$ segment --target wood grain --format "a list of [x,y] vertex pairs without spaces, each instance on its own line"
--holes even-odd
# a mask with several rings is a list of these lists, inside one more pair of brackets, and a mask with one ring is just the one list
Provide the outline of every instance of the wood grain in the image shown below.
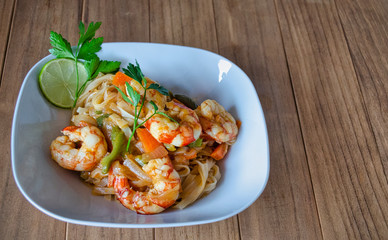
[[65,21],[72,25],[76,25],[80,18],[79,5],[79,1],[67,1],[59,2],[54,5],[48,1],[42,1],[38,2],[25,0],[18,0],[15,7],[16,9],[9,38],[9,43],[4,64],[4,69],[0,91],[0,112],[2,119],[0,126],[0,131],[2,134],[0,141],[0,151],[2,155],[2,166],[0,172],[0,217],[0,231],[2,239],[64,239],[66,224],[47,216],[36,209],[26,201],[17,188],[12,175],[10,156],[10,143],[9,143],[13,110],[20,86],[28,70],[39,60],[46,55],[48,55],[49,43],[49,34],[50,30],[55,30],[64,34],[70,40],[74,41],[77,32],[62,23]]
[[[7,46],[8,42],[9,32],[11,28],[11,22],[13,14],[14,0],[11,1],[7,0],[0,0],[0,76],[2,76],[3,65]],[[0,79],[0,83],[1,85],[1,81]]]
[[376,140],[356,74],[346,40],[334,1],[292,1],[276,0],[277,9],[293,86],[301,123],[305,146],[316,198],[318,210],[324,238],[331,239],[375,239],[387,237],[386,219],[387,207],[386,201],[387,181],[382,169],[382,160],[376,145]]
[[[150,25],[152,42],[160,42],[201,48],[217,52],[216,29],[215,30],[212,0],[191,1],[180,1],[176,0],[166,1],[155,1],[151,0],[150,3],[151,20]],[[236,216],[229,219],[217,223],[195,226],[175,228],[167,228],[155,229],[155,239],[239,239],[239,231],[237,218]]]
[[373,1],[369,2],[359,1],[341,1],[337,3],[342,26],[344,30],[359,84],[370,124],[373,132],[373,136],[377,144],[377,150],[373,148],[373,153],[379,156],[370,162],[368,161],[367,169],[372,193],[366,200],[374,206],[370,210],[373,217],[367,224],[370,229],[376,229],[378,237],[383,238],[388,236],[388,207],[386,203],[388,202],[388,143],[387,139],[388,129],[388,85],[385,80],[388,78],[388,29],[385,23],[388,19],[388,5],[386,1]]
[[138,229],[112,228],[94,227],[78,225],[70,224],[69,223],[67,235],[68,240],[76,239],[74,240],[101,239],[115,239],[119,240],[123,239],[140,240],[145,240],[154,239],[154,234],[153,229]]
[[[127,1],[123,0],[117,1],[86,1],[84,2],[83,21],[86,23],[101,21],[102,23],[101,27],[98,32],[98,35],[104,37],[104,42],[149,42],[149,6],[147,1]],[[105,228],[91,227],[72,224],[68,224],[68,239],[102,239],[106,238],[113,239],[153,239],[154,234],[153,229],[125,229]]]
[[161,1],[155,0],[150,0],[150,38],[152,42],[160,42],[187,46],[200,48],[215,52],[218,51],[212,1],[210,0],[191,1],[187,0],[182,1],[176,0]]
[[299,122],[285,56],[274,5],[273,1],[235,1],[215,1],[215,6],[217,33],[220,53],[238,64],[250,77],[256,88],[264,110],[267,124],[270,148],[270,177],[266,189],[260,198],[249,208],[239,215],[241,234],[241,239],[321,239],[321,234],[316,209],[315,201],[301,135]]
[[148,1],[128,1],[124,0],[108,1],[99,0],[99,1],[90,0],[85,0],[84,4],[83,21],[87,23],[100,21],[102,23],[101,27],[98,31],[98,35],[104,37],[104,42],[149,42],[149,6]]

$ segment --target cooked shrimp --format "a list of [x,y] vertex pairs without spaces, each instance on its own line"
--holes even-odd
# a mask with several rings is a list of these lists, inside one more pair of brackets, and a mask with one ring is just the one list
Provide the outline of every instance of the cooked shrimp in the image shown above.
[[171,144],[178,147],[185,146],[198,139],[201,133],[202,129],[197,115],[194,111],[175,99],[171,101],[166,103],[167,113],[171,118],[177,119],[179,123],[175,122],[163,115],[157,114],[155,115],[145,123],[145,127],[149,130],[152,136],[160,142],[164,143]]
[[[154,109],[152,104],[150,104],[151,101],[157,105],[159,109],[164,109],[167,100],[167,96],[164,95],[154,89],[148,89],[146,95],[145,101],[144,104],[144,109],[143,107],[140,114],[140,118],[142,119],[150,112],[154,113]],[[129,112],[133,115],[135,114],[135,107],[127,102],[123,100],[122,96],[119,93],[117,96],[117,101],[120,103],[119,106]],[[128,82],[131,87],[138,93],[140,94],[142,101],[145,92],[143,86],[138,82],[134,80],[132,80]],[[156,83],[156,82],[148,78],[146,78],[147,83],[147,87],[149,87],[151,83]],[[124,92],[126,92],[126,88],[124,84],[119,88]],[[137,110],[139,110],[139,106],[137,106]]]
[[111,184],[114,187],[116,196],[121,203],[127,208],[142,214],[155,214],[161,212],[175,203],[178,197],[181,186],[180,181],[180,176],[173,167],[171,162],[168,157],[158,159],[154,159],[150,161],[142,167],[143,171],[151,178],[152,182],[146,191],[137,191],[131,185],[129,180],[122,170],[123,166],[117,161],[114,162],[109,173],[111,180]]
[[[53,141],[50,147],[52,158],[62,167],[70,170],[81,171],[88,171],[93,169],[107,153],[107,144],[103,134],[97,127],[89,126],[84,124],[82,127],[74,126],[69,126],[63,129],[62,132],[65,136],[60,136]],[[78,142],[81,142],[81,147],[78,148]]]
[[196,110],[200,120],[201,125],[205,133],[219,143],[223,143],[232,144],[236,140],[238,132],[238,128],[235,120],[232,115],[225,110],[223,106],[222,106],[214,100],[207,99],[203,102]]

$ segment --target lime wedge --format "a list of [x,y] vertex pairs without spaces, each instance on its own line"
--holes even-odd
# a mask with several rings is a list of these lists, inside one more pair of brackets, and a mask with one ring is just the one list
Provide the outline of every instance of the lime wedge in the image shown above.
[[[49,102],[60,108],[71,108],[73,105],[76,89],[76,75],[75,60],[60,58],[52,60],[45,64],[41,71],[39,75],[39,85],[42,92]],[[80,88],[87,79],[88,77],[87,71],[83,64],[78,62],[79,86]]]

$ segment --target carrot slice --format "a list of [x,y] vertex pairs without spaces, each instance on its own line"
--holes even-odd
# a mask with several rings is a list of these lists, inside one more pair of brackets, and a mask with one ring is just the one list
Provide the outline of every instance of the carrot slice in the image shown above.
[[148,158],[151,159],[155,159],[164,157],[168,155],[168,151],[166,149],[163,145],[159,145],[159,146],[155,148],[152,152],[146,153]]
[[121,72],[117,72],[113,78],[113,79],[112,83],[116,86],[118,87],[124,85],[126,81],[127,83],[131,82],[132,78]]
[[146,128],[138,128],[136,131],[138,137],[140,141],[141,142],[142,142],[144,150],[146,153],[150,153],[151,152],[161,145],[163,145],[155,139],[149,132]]
[[223,144],[218,145],[215,149],[211,154],[210,156],[216,160],[220,160],[223,159],[226,154],[228,150],[228,145],[225,143],[221,143]]

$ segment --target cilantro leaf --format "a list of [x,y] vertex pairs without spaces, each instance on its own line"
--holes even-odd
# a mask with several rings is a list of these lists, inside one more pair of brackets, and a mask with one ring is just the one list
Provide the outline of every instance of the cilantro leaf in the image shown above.
[[158,91],[160,93],[167,96],[169,95],[169,91],[162,86],[158,84],[154,83],[153,83],[146,89],[154,89]]
[[104,73],[108,73],[115,72],[120,68],[121,62],[117,61],[110,61],[104,60],[100,62],[99,63],[98,68],[96,69],[94,73],[91,77],[91,78],[95,78],[100,72]]
[[57,33],[53,31],[51,31],[50,34],[50,44],[51,44],[53,48],[49,50],[49,52],[59,58],[69,58],[73,59],[75,58],[70,44],[67,40],[62,37],[62,35]]
[[96,57],[96,53],[102,49],[101,46],[103,41],[103,37],[98,37],[100,38],[96,38],[92,39],[89,41],[84,42],[80,48],[78,54],[78,58],[81,59],[90,60]]
[[92,40],[90,39],[94,38],[96,32],[101,25],[101,22],[95,22],[97,23],[91,22],[85,32],[85,27],[83,23],[81,21],[79,27],[80,31],[80,37],[78,42],[78,46],[82,45],[83,44],[87,41]]

